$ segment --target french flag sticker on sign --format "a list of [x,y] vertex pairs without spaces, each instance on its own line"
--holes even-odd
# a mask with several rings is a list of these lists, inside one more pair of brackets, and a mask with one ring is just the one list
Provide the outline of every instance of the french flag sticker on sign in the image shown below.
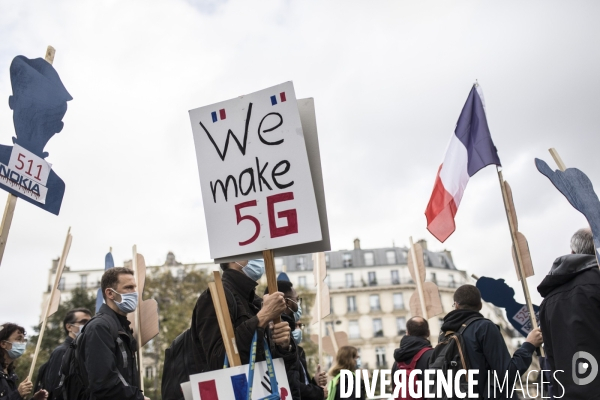
[[220,109],[218,112],[214,111],[211,114],[213,123],[219,121],[217,120],[222,120],[226,119],[226,113],[224,109]]
[[[277,99],[277,95],[273,95],[270,97],[271,103],[273,106],[277,104],[278,103]],[[281,102],[285,102],[286,100],[286,96],[285,92],[281,92],[279,95],[280,100]]]

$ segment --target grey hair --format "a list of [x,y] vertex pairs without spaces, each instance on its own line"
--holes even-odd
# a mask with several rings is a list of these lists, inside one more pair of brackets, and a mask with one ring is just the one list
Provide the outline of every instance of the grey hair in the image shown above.
[[587,228],[584,228],[579,230],[572,236],[570,244],[571,249],[574,254],[584,254],[595,255],[595,249],[593,239],[593,235],[591,229]]

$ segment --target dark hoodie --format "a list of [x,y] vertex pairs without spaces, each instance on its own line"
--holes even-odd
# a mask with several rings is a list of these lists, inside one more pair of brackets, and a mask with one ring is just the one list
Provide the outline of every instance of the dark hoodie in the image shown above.
[[[477,387],[480,399],[503,399],[510,398],[507,392],[507,386],[511,386],[508,391],[509,394],[517,374],[521,375],[529,368],[535,348],[532,344],[526,342],[517,350],[511,358],[504,340],[497,325],[485,318],[477,311],[458,309],[447,314],[441,328],[442,332],[453,331],[458,331],[463,323],[473,317],[483,317],[471,323],[462,334],[465,345],[465,350],[470,369],[479,369],[477,377],[478,383]],[[504,390],[500,391],[497,387],[495,396],[493,388],[488,391],[488,370],[493,383],[493,375],[494,371],[501,384],[508,370],[508,379],[509,385],[504,384]],[[517,388],[520,388],[517,380]]]
[[[540,306],[540,321],[548,361],[558,381],[564,388],[565,394],[564,399],[600,399],[600,373],[597,366],[600,361],[600,342],[598,333],[600,325],[600,271],[594,255],[572,254],[560,257],[555,261],[549,273],[538,287],[538,292],[545,298]],[[577,352],[588,352],[596,361],[596,369],[598,376],[590,383],[583,385],[575,384],[574,379],[573,360]],[[592,367],[592,373],[576,374],[577,378],[584,379],[593,373],[593,360],[586,356]],[[560,385],[555,384],[557,397],[561,395],[562,389]]]
[[[415,369],[418,369],[422,371],[428,368],[429,359],[433,351],[430,341],[422,337],[412,336],[405,335],[401,340],[399,348],[395,349],[394,356],[395,362],[392,367],[392,378],[398,369],[398,363],[403,362],[406,364],[410,364],[414,356],[423,348],[428,348],[431,349],[422,354],[416,364]],[[394,380],[392,379],[392,393],[394,389]]]

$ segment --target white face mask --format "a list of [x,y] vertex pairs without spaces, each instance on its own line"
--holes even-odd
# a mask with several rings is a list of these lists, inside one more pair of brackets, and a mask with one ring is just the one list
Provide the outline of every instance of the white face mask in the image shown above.
[[74,333],[76,339],[80,334],[81,332],[82,325],[71,324],[71,326],[77,327],[79,331],[75,332]]

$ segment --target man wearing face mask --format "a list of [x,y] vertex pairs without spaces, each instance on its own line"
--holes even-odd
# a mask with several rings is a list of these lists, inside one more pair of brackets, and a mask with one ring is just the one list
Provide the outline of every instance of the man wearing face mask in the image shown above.
[[[252,340],[254,333],[258,333],[256,357],[256,362],[265,361],[263,342],[262,337],[266,338],[270,346],[273,358],[283,358],[287,372],[294,369],[297,360],[296,351],[296,346],[291,339],[291,330],[289,324],[283,321],[269,328],[269,324],[274,318],[279,317],[286,308],[286,302],[282,292],[265,295],[262,299],[256,295],[255,290],[259,280],[264,272],[264,260],[251,260],[220,264],[223,271],[222,280],[230,315],[235,332],[236,342],[242,364],[248,364],[249,360]],[[217,370],[223,368],[225,350],[210,292],[206,290],[199,297],[194,310],[191,327],[193,337],[198,348],[196,355],[196,362],[202,372]]]
[[62,344],[53,351],[48,361],[45,365],[45,370],[41,378],[43,366],[39,368],[38,379],[40,383],[40,388],[46,389],[49,394],[48,398],[52,400],[64,398],[52,391],[59,386],[60,380],[60,370],[63,357],[68,348],[74,340],[79,334],[81,329],[92,317],[91,312],[85,308],[76,308],[68,311],[65,316],[63,322],[63,328],[67,336]]
[[[298,360],[297,364],[298,374],[288,378],[292,387],[297,387],[302,400],[322,400],[327,397],[327,379],[326,372],[322,372],[319,364],[315,376],[311,379],[308,373],[305,351],[300,345],[302,338],[302,325],[300,321],[302,314],[302,299],[298,295],[291,282],[278,280],[277,283],[278,291],[283,293],[286,304],[286,309],[281,316],[282,320],[288,322],[292,330],[292,337],[297,346],[298,354]],[[264,292],[268,294],[268,287]]]
[[138,299],[133,271],[127,268],[117,267],[106,270],[101,279],[101,286],[104,302],[96,316],[87,323],[81,333],[82,337],[78,341],[77,356],[84,367],[82,372],[88,383],[86,390],[90,400],[149,400],[139,389],[139,375],[135,355],[137,348],[137,343],[133,336],[126,315],[136,310]]

